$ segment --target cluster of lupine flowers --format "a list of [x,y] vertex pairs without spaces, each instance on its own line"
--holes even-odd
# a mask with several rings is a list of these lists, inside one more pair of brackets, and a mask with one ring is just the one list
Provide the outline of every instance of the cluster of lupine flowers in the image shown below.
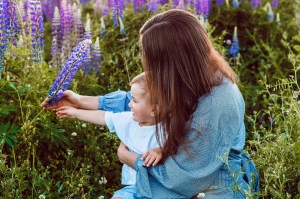
[[[47,20],[52,21],[52,42],[51,51],[52,59],[50,63],[52,67],[59,68],[66,61],[72,50],[77,44],[85,39],[92,39],[92,35],[99,35],[99,38],[103,38],[106,32],[106,15],[111,13],[113,20],[113,24],[120,27],[120,34],[126,35],[126,24],[124,16],[124,12],[125,6],[130,2],[133,6],[135,12],[140,12],[145,8],[152,13],[157,13],[159,5],[169,4],[171,7],[185,10],[186,9],[192,10],[199,18],[203,22],[209,18],[210,10],[213,2],[218,6],[222,6],[230,1],[220,0],[173,0],[171,5],[168,0],[81,0],[75,2],[71,0],[0,0],[0,79],[4,66],[5,52],[9,45],[14,45],[21,44],[22,38],[19,33],[21,32],[31,36],[32,56],[32,60],[38,62],[42,60],[44,50],[44,32],[43,15]],[[100,45],[96,44],[90,46],[85,60],[80,67],[86,75],[91,71],[100,71],[101,57]],[[93,28],[90,17],[87,15],[85,23],[82,22],[81,7],[88,3],[93,4],[96,10],[101,10],[102,15],[100,29],[100,33],[92,33]],[[278,0],[271,0],[271,3],[267,3],[263,8],[267,13],[268,21],[274,21],[274,11],[278,8]],[[261,0],[232,0],[230,5],[234,8],[238,8],[242,3],[249,2],[250,8],[257,9],[261,4]],[[238,56],[239,44],[238,45],[237,35],[233,35],[232,44],[229,51],[231,56]],[[276,23],[280,24],[280,19],[278,11],[276,14]]]
[[78,44],[62,68],[62,69],[58,76],[51,87],[49,92],[48,95],[48,104],[46,105],[53,105],[63,97],[63,92],[66,91],[75,75],[78,69],[84,62],[88,53],[91,44],[92,44],[91,40],[84,40]]

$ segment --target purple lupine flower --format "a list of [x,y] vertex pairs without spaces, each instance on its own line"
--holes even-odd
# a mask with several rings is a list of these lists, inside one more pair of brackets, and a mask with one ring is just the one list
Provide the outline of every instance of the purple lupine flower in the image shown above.
[[277,26],[280,26],[281,22],[280,21],[280,15],[278,11],[276,14],[276,22]]
[[32,51],[33,61],[37,61],[37,62],[41,61],[43,52],[44,52],[44,38],[43,40],[44,34],[44,26],[42,12],[41,2],[38,0],[31,0],[30,3],[30,13],[31,27],[31,31],[32,43],[31,41],[32,47]]
[[267,17],[268,21],[272,22],[274,19],[274,14],[270,3],[266,4],[268,5],[268,10]]
[[84,30],[82,22],[81,10],[79,9],[78,9],[74,16],[75,20],[75,31],[77,43],[81,42],[83,40]]
[[177,8],[178,4],[179,4],[180,0],[174,0],[173,3],[173,8]]
[[219,6],[223,6],[224,4],[224,0],[216,0],[216,5]]
[[232,3],[232,7],[234,8],[238,8],[239,6],[239,1],[237,0],[233,0]]
[[261,1],[259,0],[251,0],[250,5],[251,8],[253,9],[258,8],[259,4],[260,6]]
[[16,44],[18,32],[20,31],[20,22],[17,14],[17,10],[16,3],[12,0],[7,0],[3,2],[6,2],[7,4],[7,10],[3,12],[7,13],[6,14],[8,24],[7,29],[9,40],[11,43]]
[[104,18],[102,17],[101,17],[100,32],[100,36],[101,38],[105,35],[106,31],[106,27]]
[[61,5],[61,18],[62,36],[62,51],[61,55],[62,59],[62,62],[66,62],[65,61],[70,54],[71,52],[71,47],[72,41],[71,37],[72,33],[71,16],[70,11],[69,0],[62,0]]
[[84,6],[89,2],[91,1],[89,0],[80,0],[80,3]]
[[138,12],[142,10],[141,9],[143,5],[143,1],[141,0],[133,0],[133,2],[134,12]]
[[8,46],[7,39],[8,39],[7,28],[7,24],[8,24],[5,10],[7,10],[8,3],[7,0],[2,0],[4,1],[0,1],[0,78],[1,80],[1,76],[4,69],[4,54]]
[[114,26],[117,26],[118,24],[118,20],[120,16],[122,18],[123,17],[124,7],[124,1],[122,0],[113,0],[112,10],[113,12],[113,16]]
[[52,0],[42,0],[42,6],[43,12],[45,15],[46,19],[50,20],[51,19],[53,18],[54,12],[54,1]]
[[230,56],[234,58],[237,57],[239,57],[239,43],[237,35],[237,28],[235,25],[234,30],[234,32],[231,45],[230,50]]
[[183,0],[179,0],[179,2],[176,8],[178,9],[185,10],[186,9],[184,3],[184,1]]
[[101,52],[100,47],[99,36],[98,38],[97,36],[96,41],[93,48],[92,59],[93,65],[93,69],[96,73],[100,73],[101,71],[100,72],[101,62]]
[[168,0],[160,0],[159,4],[160,3],[162,5],[169,3],[168,2]]
[[121,17],[119,17],[120,31],[121,34],[126,35],[126,33],[123,21]]
[[87,54],[88,48],[89,48],[91,44],[91,40],[84,40],[77,45],[72,53],[69,57],[67,61],[64,65],[61,71],[51,87],[49,92],[48,95],[49,100],[47,105],[45,106],[53,105],[63,97],[63,93],[69,86],[77,71],[79,66],[83,63]]
[[[85,58],[85,61],[82,66],[82,70],[84,71],[84,75],[88,75],[91,69],[92,63],[91,51],[92,47],[91,44],[87,50],[87,54]],[[87,14],[87,20],[85,28],[84,39],[87,40],[91,40],[92,38],[92,33],[90,25],[90,21],[91,22],[89,14]]]
[[158,10],[158,0],[150,0],[150,2],[147,7],[147,11],[148,10],[152,13],[156,13]]
[[271,4],[272,4],[273,9],[277,9],[278,8],[279,0],[272,0]]
[[202,0],[195,0],[195,12],[198,16],[199,15],[203,14],[203,5]]
[[209,14],[210,10],[210,4],[209,0],[202,0],[203,8],[203,14],[206,20],[207,19],[208,19]]
[[61,32],[61,21],[59,12],[58,7],[55,7],[54,18],[53,16],[52,23],[52,48],[51,46],[52,63],[53,67],[57,68],[60,67],[61,57],[60,58],[61,50],[62,35]]

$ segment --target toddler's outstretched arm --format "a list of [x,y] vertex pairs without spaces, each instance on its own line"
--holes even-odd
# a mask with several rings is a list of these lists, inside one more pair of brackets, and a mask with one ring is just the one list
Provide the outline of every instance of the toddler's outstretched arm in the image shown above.
[[62,106],[56,109],[56,115],[60,118],[76,118],[83,121],[98,125],[106,125],[105,120],[105,111],[99,110],[85,110],[79,109],[69,106]]

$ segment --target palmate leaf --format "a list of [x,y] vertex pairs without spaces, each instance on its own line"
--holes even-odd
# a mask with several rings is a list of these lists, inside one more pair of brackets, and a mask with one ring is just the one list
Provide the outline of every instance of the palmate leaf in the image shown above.
[[1,123],[0,124],[0,143],[3,140],[5,140],[5,143],[12,147],[14,146],[15,142],[18,142],[17,137],[16,139],[15,134],[21,132],[21,130],[14,126],[11,126],[10,122],[5,123],[7,124]]

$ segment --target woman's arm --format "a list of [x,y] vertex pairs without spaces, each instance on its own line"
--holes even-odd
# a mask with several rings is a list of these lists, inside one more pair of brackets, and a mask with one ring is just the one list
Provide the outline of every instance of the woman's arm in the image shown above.
[[128,105],[131,100],[131,96],[130,92],[121,91],[121,90],[106,94],[107,95],[101,96],[85,96],[77,94],[70,90],[68,90],[64,92],[64,97],[53,106],[52,105],[48,106],[47,107],[46,106],[50,98],[46,98],[41,104],[41,106],[47,108],[45,109],[50,110],[58,108],[62,106],[70,106],[76,108],[87,110],[103,110],[107,111],[116,112],[130,111],[130,109]]
[[121,142],[117,152],[117,154],[119,158],[120,162],[122,162],[122,163],[127,165],[134,169],[134,164],[136,160],[138,157],[138,155],[130,152],[127,147],[126,145]]

